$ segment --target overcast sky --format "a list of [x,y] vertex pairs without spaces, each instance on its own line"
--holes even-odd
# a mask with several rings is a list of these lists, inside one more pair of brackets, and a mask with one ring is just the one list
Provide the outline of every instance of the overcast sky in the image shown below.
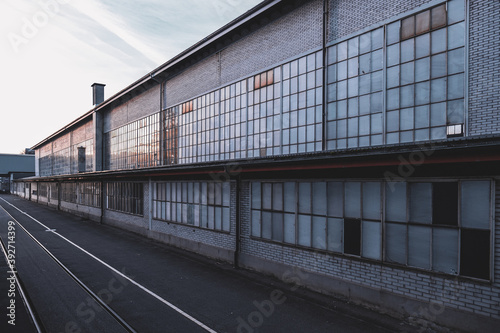
[[262,1],[260,0],[35,0],[0,0],[0,100],[0,153],[17,153],[39,142],[92,108],[91,84],[97,82],[106,84],[105,99],[111,96],[179,53]]

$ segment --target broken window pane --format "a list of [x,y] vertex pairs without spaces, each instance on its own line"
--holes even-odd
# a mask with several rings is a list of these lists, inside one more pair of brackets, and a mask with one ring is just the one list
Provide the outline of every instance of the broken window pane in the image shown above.
[[458,224],[458,183],[454,182],[443,182],[439,183],[433,183],[432,212],[432,224],[450,225],[455,226]]
[[361,234],[361,221],[357,219],[353,219],[346,218],[344,221],[344,253],[356,255],[360,256]]
[[489,230],[474,230],[462,229],[461,232],[460,257],[460,274],[463,275],[488,280],[490,277],[490,234]]

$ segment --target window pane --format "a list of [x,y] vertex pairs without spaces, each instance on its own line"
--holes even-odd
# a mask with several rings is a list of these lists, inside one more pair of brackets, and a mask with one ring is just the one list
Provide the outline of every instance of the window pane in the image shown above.
[[432,29],[435,29],[439,27],[447,25],[446,24],[446,4],[444,4],[439,6],[432,9],[431,11]]
[[490,277],[490,234],[489,230],[472,230],[462,229],[461,232],[460,257],[460,274],[463,275],[488,280]]
[[461,184],[461,223],[462,227],[486,229],[490,229],[490,211],[491,207],[490,198],[491,196],[490,181],[463,181]]
[[460,100],[450,101],[447,104],[447,124],[462,124],[464,121],[464,102],[461,98]]
[[416,58],[421,58],[427,56],[429,56],[430,52],[430,34],[426,34],[421,36],[419,36],[415,39],[416,43],[415,50],[416,54]]
[[[223,208],[223,219],[222,224],[223,222],[223,230],[226,231],[230,231],[230,209],[226,207],[227,208]],[[197,205],[196,207],[198,207]]]
[[464,11],[465,13],[464,4],[464,0],[456,0],[452,1],[448,1],[448,24],[450,24],[464,20]]
[[395,262],[403,264],[406,264],[406,225],[387,223],[386,226],[386,252],[385,256],[387,261],[391,262]]
[[273,210],[283,210],[283,184],[281,183],[274,183],[273,186]]
[[414,62],[410,62],[402,65],[401,66],[401,85],[412,83],[415,81],[414,70]]
[[345,216],[350,217],[354,217],[361,218],[361,183],[357,182],[345,182]]
[[447,229],[435,228],[433,231],[433,270],[450,274],[458,274],[458,230],[454,229]]
[[390,23],[387,27],[387,38],[386,36],[387,44],[389,45],[395,43],[399,41],[399,37],[400,33],[399,28],[399,21],[396,22],[391,24]]
[[312,240],[313,244],[312,244],[314,248],[321,249],[326,249],[326,218],[324,217],[320,217],[314,216],[313,219],[313,238]]
[[349,219],[345,218],[344,221],[344,253],[356,255],[360,256],[361,236],[361,221],[356,219]]
[[285,198],[284,206],[284,210],[288,212],[295,212],[295,207],[296,203],[295,196],[295,183],[293,182],[286,182],[284,185],[284,200]]
[[282,242],[283,240],[283,214],[281,213],[273,213],[272,216],[272,240]]
[[427,58],[420,59],[415,62],[415,81],[417,82],[421,81],[428,80],[430,76],[430,60],[427,56]]
[[410,221],[414,222],[425,223],[431,223],[432,213],[432,183],[410,183]]
[[343,220],[339,218],[328,218],[328,250],[336,252],[342,252],[342,246]]
[[391,221],[397,221],[406,222],[406,183],[402,182],[386,182],[386,220]]
[[380,189],[380,182],[368,182],[363,184],[363,218],[378,220],[380,220],[380,206],[381,202]]
[[[230,183],[228,182],[224,182],[223,184],[222,182],[223,198],[223,205],[229,207],[230,205]],[[196,183],[195,185],[195,190],[196,188]]]
[[326,183],[324,182],[315,182],[311,185],[313,185],[313,202],[312,200],[313,208],[313,214],[320,215],[326,215],[327,211],[327,196]]
[[343,217],[344,196],[343,183],[341,182],[328,182],[328,216]]
[[432,223],[434,224],[451,225],[456,226],[458,222],[458,183],[454,182],[444,182],[440,183],[433,183],[432,210]]
[[446,100],[446,78],[442,78],[440,79],[436,79],[431,81],[431,102],[438,102]]
[[395,65],[399,63],[400,56],[399,49],[400,45],[399,44],[395,44],[387,47],[387,66],[391,66]]
[[387,69],[387,87],[390,88],[394,87],[399,86],[399,79],[400,71],[399,66],[395,66]]
[[363,249],[362,248],[363,257],[375,259],[381,259],[381,223],[377,222],[363,221],[362,229]]
[[408,264],[411,266],[423,268],[430,269],[430,233],[431,229],[428,227],[412,226],[408,226]]
[[464,98],[464,74],[456,74],[458,75],[453,75],[448,77],[448,99]]
[[311,213],[311,183],[310,183],[303,182],[299,183],[299,212],[302,213]]
[[284,214],[284,241],[288,243],[295,244],[295,215],[293,214]]
[[402,63],[413,60],[414,58],[414,39],[410,39],[401,43],[401,61]]
[[272,188],[272,184],[270,183],[262,183],[262,209],[265,209],[270,210],[271,208]]
[[440,54],[436,55],[431,58],[431,77],[434,78],[446,75],[447,71],[446,66],[446,56],[445,52]]
[[[252,236],[257,237],[261,237],[261,218],[260,211],[254,210],[252,210]],[[202,223],[202,227],[205,227],[204,223]],[[206,211],[206,206],[202,208],[205,209],[205,213]],[[202,221],[204,221],[204,220],[202,217]],[[202,212],[203,213],[203,209]],[[203,214],[202,215],[203,218]]]
[[405,107],[413,106],[414,104],[414,85],[407,85],[409,86],[404,86],[400,88],[400,105],[402,108]]
[[410,16],[402,21],[401,30],[401,37],[403,40],[412,37],[415,33],[415,18],[414,16]]
[[447,46],[446,39],[446,28],[438,30],[432,32],[431,35],[431,48],[432,54],[434,54],[442,52],[446,50],[446,44]]
[[298,218],[298,244],[304,246],[310,247],[311,245],[311,216],[307,215],[299,215]]
[[[261,223],[262,227],[262,237],[267,239],[271,239],[272,233],[272,213],[268,212],[262,212],[262,219]],[[209,216],[210,214],[210,206],[209,208]],[[209,217],[209,222],[210,220],[210,215]]]
[[430,28],[430,12],[431,11],[427,10],[416,15],[416,34],[420,34],[425,32],[429,30]]
[[461,72],[465,71],[464,70],[464,48],[460,48],[460,49],[453,50],[448,52],[448,74],[453,74]]
[[450,26],[449,25],[448,32],[448,48],[451,49],[463,46],[464,44],[465,36],[464,38],[465,30],[465,26],[464,22],[461,22],[461,23]]
[[391,89],[387,91],[387,109],[389,110],[394,109],[398,109],[399,107],[399,88],[394,88],[396,89]]

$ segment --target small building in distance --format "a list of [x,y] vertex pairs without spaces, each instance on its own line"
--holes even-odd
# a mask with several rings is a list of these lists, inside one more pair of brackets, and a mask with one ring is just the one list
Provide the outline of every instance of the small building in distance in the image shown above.
[[9,193],[13,185],[13,181],[19,179],[36,175],[35,174],[35,157],[34,152],[29,154],[29,150],[25,150],[26,154],[0,154],[0,193]]

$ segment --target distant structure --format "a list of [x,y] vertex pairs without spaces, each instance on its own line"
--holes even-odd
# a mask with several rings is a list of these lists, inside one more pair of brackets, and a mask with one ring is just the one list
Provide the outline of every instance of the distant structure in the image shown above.
[[35,175],[35,158],[34,154],[29,155],[21,154],[17,155],[15,154],[0,154],[0,193],[9,193],[13,185],[13,181],[19,179]]
[[500,6],[499,0],[321,0],[299,1],[269,0],[262,3],[109,98],[104,100],[104,84],[93,84],[93,109],[32,147],[36,155],[36,177],[17,182],[15,192],[22,197],[125,229],[191,251],[273,275],[283,280],[414,319],[418,324],[433,322],[456,329],[487,332],[497,329],[500,319],[500,85],[499,66]]

